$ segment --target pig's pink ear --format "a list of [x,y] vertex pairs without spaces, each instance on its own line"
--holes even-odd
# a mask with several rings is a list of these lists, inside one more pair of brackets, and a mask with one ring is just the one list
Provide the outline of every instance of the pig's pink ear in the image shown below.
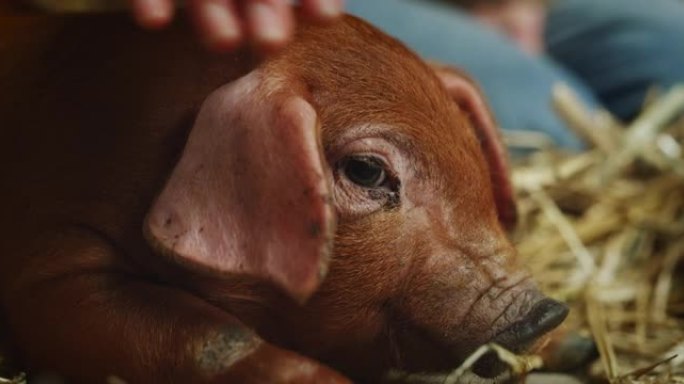
[[517,211],[514,199],[514,193],[509,174],[507,154],[495,121],[485,101],[482,93],[474,82],[465,74],[453,68],[433,64],[433,68],[452,98],[460,108],[468,114],[472,124],[475,129],[481,144],[483,152],[488,162],[489,168],[499,220],[505,228],[511,229],[517,224]]
[[267,89],[258,70],[250,74],[214,92],[202,105],[179,162],[148,214],[145,226],[146,237],[156,246],[176,257],[179,261],[212,272],[229,275],[246,275],[272,281],[301,303],[315,291],[326,272],[335,224],[329,196],[328,178],[321,151],[317,113],[309,103],[291,91]]

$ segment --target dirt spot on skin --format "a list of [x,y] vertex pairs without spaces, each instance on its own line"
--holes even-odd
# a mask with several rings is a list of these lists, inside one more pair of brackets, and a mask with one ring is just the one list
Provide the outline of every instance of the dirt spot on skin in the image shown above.
[[320,223],[318,222],[311,222],[309,225],[309,234],[312,238],[316,239],[319,238],[322,232],[322,227]]
[[211,377],[226,371],[233,365],[243,358],[256,350],[262,342],[260,339],[247,329],[240,327],[230,327],[215,333],[206,338],[203,343],[199,346],[196,354],[198,365],[202,372]]

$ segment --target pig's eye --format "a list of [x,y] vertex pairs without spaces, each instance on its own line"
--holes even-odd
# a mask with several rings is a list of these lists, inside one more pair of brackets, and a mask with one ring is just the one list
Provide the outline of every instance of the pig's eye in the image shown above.
[[341,165],[344,173],[349,180],[358,185],[367,188],[377,188],[383,186],[387,181],[387,175],[385,170],[381,161],[372,157],[364,156],[346,158]]
[[361,216],[382,210],[390,210],[400,206],[400,181],[397,174],[387,159],[378,154],[360,153],[360,151],[340,158],[335,164],[333,175],[335,179],[335,205],[341,218],[349,218]]

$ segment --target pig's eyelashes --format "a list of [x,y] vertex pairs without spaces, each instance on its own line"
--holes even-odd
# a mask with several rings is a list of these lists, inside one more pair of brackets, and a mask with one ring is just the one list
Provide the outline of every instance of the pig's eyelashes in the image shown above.
[[384,161],[377,157],[368,155],[354,155],[342,159],[338,164],[338,170],[345,178],[358,187],[368,191],[369,196],[378,198],[381,195],[393,195],[398,198],[399,184],[398,178],[389,169]]
[[351,210],[358,214],[364,212],[368,213],[383,206],[391,209],[399,204],[399,188],[400,184],[398,179],[382,159],[371,155],[354,155],[343,158],[337,165],[337,173],[343,180],[340,186],[340,196],[345,196],[344,200],[356,208]]
[[351,157],[344,159],[341,165],[342,170],[347,178],[354,183],[365,188],[378,188],[383,186],[387,182],[388,176],[381,161],[372,157],[366,156],[359,156],[357,157]]

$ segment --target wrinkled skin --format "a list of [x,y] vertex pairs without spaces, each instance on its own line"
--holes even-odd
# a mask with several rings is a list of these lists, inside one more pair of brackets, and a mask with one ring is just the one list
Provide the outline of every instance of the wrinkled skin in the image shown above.
[[[183,24],[155,36],[135,30],[120,16],[101,16],[67,21],[29,18],[5,23],[0,35],[39,28],[42,32],[0,47],[17,59],[0,65],[0,115],[2,130],[2,179],[8,183],[0,227],[8,241],[2,243],[0,269],[2,314],[20,359],[31,369],[57,371],[79,382],[95,382],[112,372],[131,382],[347,383],[337,371],[356,380],[373,382],[389,368],[417,371],[445,371],[458,365],[467,354],[525,316],[543,297],[517,261],[498,216],[490,173],[488,163],[469,118],[472,112],[455,104],[431,69],[401,45],[353,17],[329,27],[303,26],[288,50],[261,65],[261,74],[279,84],[255,84],[264,97],[285,90],[299,95],[314,108],[320,127],[321,156],[336,222],[332,252],[325,279],[304,304],[292,298],[283,287],[242,273],[214,274],[170,256],[143,235],[144,220],[178,160],[198,110],[212,92],[255,69],[255,61],[244,52],[231,56],[213,56],[195,45]],[[379,159],[389,177],[387,183],[371,189],[353,183],[344,170],[345,159],[357,154]]]

